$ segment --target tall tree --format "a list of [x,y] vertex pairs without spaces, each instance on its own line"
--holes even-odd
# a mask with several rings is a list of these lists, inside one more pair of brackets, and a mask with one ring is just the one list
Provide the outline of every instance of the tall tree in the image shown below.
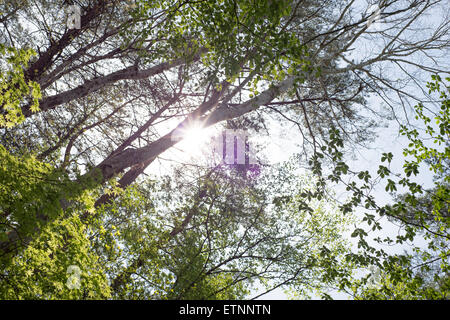
[[[67,1],[13,1],[17,6],[1,3],[0,36],[5,45],[1,47],[2,86],[0,143],[4,146],[2,156],[17,171],[3,168],[5,190],[12,193],[1,206],[4,227],[0,247],[7,266],[42,235],[46,227],[66,217],[74,209],[84,222],[98,218],[101,206],[112,205],[117,192],[110,192],[110,185],[124,189],[142,177],[146,169],[178,143],[175,133],[194,124],[263,130],[269,118],[274,116],[281,124],[290,123],[297,125],[307,159],[317,157],[320,146],[329,141],[329,128],[339,128],[350,148],[370,142],[377,124],[388,116],[401,120],[398,110],[405,108],[408,101],[420,101],[419,97],[404,89],[405,84],[419,80],[421,72],[445,73],[444,61],[449,39],[448,21],[424,27],[425,16],[446,5],[443,1],[381,1],[378,26],[373,25],[374,13],[357,1],[326,0],[321,2],[302,0],[149,1],[145,0],[127,1],[80,0],[72,3],[80,8],[80,26],[74,27],[67,23]],[[370,108],[367,97],[371,94],[378,95],[388,106],[387,111]],[[30,174],[35,177],[29,190],[20,175]],[[188,241],[201,241],[201,235],[192,234]],[[185,207],[184,219],[191,217],[191,212]],[[9,73],[3,71],[11,62],[13,67]],[[15,184],[21,187],[20,192],[11,188]],[[321,190],[300,195],[321,194]],[[420,33],[414,32],[419,25],[424,30]]]

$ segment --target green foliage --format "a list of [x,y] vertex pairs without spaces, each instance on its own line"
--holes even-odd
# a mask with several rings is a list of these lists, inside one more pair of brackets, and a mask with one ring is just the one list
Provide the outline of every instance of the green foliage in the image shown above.
[[0,114],[0,128],[5,127],[9,128],[23,121],[24,117],[21,108],[28,103],[32,112],[39,111],[39,100],[41,97],[40,87],[36,82],[30,81],[27,82],[24,75],[24,70],[27,66],[30,59],[36,53],[31,49],[18,49],[0,44],[0,54],[2,61],[0,61],[0,106],[2,106]]
[[376,285],[367,287],[360,281],[355,281],[353,288],[354,298],[358,300],[447,300],[450,295],[450,278],[447,276],[436,277],[431,284],[429,283],[425,283],[422,277],[418,275],[414,276],[407,273],[404,268],[397,266],[395,274],[401,275],[400,279],[395,279],[387,272],[381,275],[380,280]]
[[[93,200],[88,197],[88,190],[96,184],[88,179],[80,180],[79,183],[69,180],[63,172],[37,160],[32,156],[19,157],[11,155],[4,147],[0,146],[0,192],[1,231],[0,238],[3,242],[13,230],[26,238],[47,223],[59,218],[62,214],[62,199],[64,199],[65,208],[68,213],[72,210],[92,210]],[[70,208],[69,201],[75,201]]]
[[[363,268],[374,265],[382,269],[384,273],[384,281],[378,289],[366,288],[367,278],[360,281],[352,280],[351,290],[356,297],[362,299],[419,299],[444,298],[448,296],[449,251],[448,244],[450,224],[449,213],[449,181],[447,164],[450,157],[449,138],[450,130],[449,119],[450,115],[448,93],[450,89],[437,74],[427,85],[430,94],[437,93],[441,106],[434,116],[434,122],[426,114],[423,104],[415,105],[416,119],[423,121],[425,137],[417,130],[402,124],[399,132],[408,138],[410,143],[403,153],[405,157],[403,168],[403,176],[393,174],[388,166],[380,165],[377,172],[379,181],[385,181],[385,191],[391,193],[396,191],[401,187],[408,191],[401,196],[396,198],[394,202],[380,207],[370,193],[373,179],[367,170],[354,173],[360,182],[343,179],[349,172],[348,167],[343,161],[343,154],[340,150],[344,145],[339,131],[334,128],[330,130],[330,137],[321,151],[327,151],[335,167],[327,178],[334,182],[343,182],[351,195],[349,201],[341,205],[342,212],[350,212],[362,205],[367,209],[376,211],[377,215],[364,212],[364,220],[372,231],[383,230],[377,217],[388,216],[390,220],[402,223],[402,232],[393,239],[389,237],[373,239],[378,243],[390,245],[395,244],[402,245],[414,240],[419,233],[428,241],[428,249],[415,248],[416,255],[421,258],[419,272],[412,272],[415,267],[410,264],[414,257],[410,254],[400,255],[392,255],[379,248],[375,247],[368,242],[369,233],[362,228],[355,228],[351,236],[358,239],[358,247],[362,252],[348,255],[348,260]],[[440,179],[435,180],[435,187],[427,191],[419,184],[411,179],[419,173],[420,165],[427,165]],[[322,187],[327,182],[322,173],[321,160],[324,156],[317,153],[310,162],[314,170],[319,176],[318,186]],[[430,271],[430,265],[439,262],[439,269],[434,271],[435,281],[443,284],[436,287],[429,284],[424,286],[422,272]],[[392,153],[383,153],[381,161],[390,164],[393,158]],[[432,141],[431,147],[426,141]]]
[[[90,241],[87,237],[88,228],[77,215],[68,218],[58,219],[42,228],[41,232],[28,246],[24,251],[14,257],[7,268],[2,268],[2,281],[0,281],[0,298],[5,299],[104,299],[110,297],[110,289],[103,268],[95,254],[91,249]],[[79,287],[72,287],[69,281],[71,273],[70,266],[76,266],[80,269]]]
[[[0,298],[5,299],[82,299],[105,298],[109,296],[109,288],[97,256],[91,250],[90,241],[86,236],[88,226],[80,220],[80,213],[93,211],[93,199],[88,192],[96,185],[88,179],[81,179],[77,182],[71,181],[63,172],[37,160],[32,156],[13,156],[4,147],[0,145],[0,241],[3,252],[0,261],[0,272],[2,280],[0,284]],[[72,264],[81,268],[81,289],[71,288],[67,281],[69,277],[67,270]]]
[[[171,1],[154,1],[140,0],[131,15],[140,22],[133,22],[122,32],[126,43],[137,38],[145,39],[151,36],[167,41],[157,43],[150,54],[143,49],[141,54],[149,61],[162,57],[168,60],[184,57],[189,61],[194,54],[201,52],[203,65],[209,69],[209,77],[207,81],[219,82],[226,79],[232,83],[239,75],[243,67],[247,67],[272,80],[278,81],[282,80],[289,74],[297,73],[300,65],[309,70],[308,63],[305,59],[307,55],[306,47],[301,44],[297,36],[284,28],[285,19],[290,14],[292,9],[291,2],[287,0],[271,1],[272,0],[254,1],[243,0],[235,1],[226,0],[220,1],[201,1],[193,3],[179,3],[175,4]],[[146,19],[158,14],[162,8],[166,11],[162,22],[152,19]],[[262,76],[257,76],[251,84],[252,91],[257,95],[256,86]],[[150,21],[163,25],[157,27],[142,21]]]
[[[86,192],[94,185],[88,180],[80,180],[81,185],[72,181],[60,170],[55,169],[51,165],[38,161],[33,155],[19,156],[10,154],[4,146],[0,145],[0,240],[3,252],[0,261],[0,298],[5,299],[58,299],[103,298],[108,297],[109,291],[105,277],[95,255],[90,251],[90,243],[85,234],[87,228],[75,213],[82,211],[92,211],[93,201]],[[33,112],[38,110],[38,100],[40,96],[40,87],[34,82],[25,82],[24,69],[34,52],[29,50],[10,48],[0,45],[0,53],[4,58],[0,80],[2,114],[0,114],[0,127],[10,128],[23,121],[22,107],[27,103]],[[71,264],[80,266],[82,289],[74,289],[67,285],[67,270]]]
[[[4,251],[0,260],[0,272],[2,279],[0,283],[0,298],[5,299],[77,299],[104,298],[109,296],[109,288],[97,256],[92,252],[90,241],[86,236],[90,227],[80,220],[80,213],[93,212],[93,199],[89,194],[89,189],[95,185],[88,180],[80,180],[81,184],[69,180],[60,170],[56,170],[49,165],[38,161],[32,156],[19,157],[11,155],[4,147],[0,146],[0,242]],[[74,289],[67,286],[68,275],[67,268],[72,265],[78,266],[81,271],[81,289]]]

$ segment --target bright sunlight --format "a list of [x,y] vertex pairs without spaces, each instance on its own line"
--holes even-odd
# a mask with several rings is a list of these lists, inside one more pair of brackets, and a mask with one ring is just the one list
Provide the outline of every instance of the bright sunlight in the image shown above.
[[192,157],[198,157],[204,155],[206,150],[214,135],[215,130],[212,127],[204,128],[201,123],[195,122],[190,124],[185,128],[180,130],[176,135],[182,140],[177,144],[177,148],[181,149],[185,153],[186,153]]

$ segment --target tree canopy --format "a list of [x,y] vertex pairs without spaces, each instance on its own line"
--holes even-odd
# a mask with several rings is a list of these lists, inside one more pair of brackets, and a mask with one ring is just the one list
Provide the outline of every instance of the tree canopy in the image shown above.
[[[449,22],[444,0],[378,1],[379,16],[366,1],[251,0],[191,1],[106,0],[48,1],[11,0],[0,3],[0,297],[4,299],[241,299],[258,297],[280,288],[293,298],[317,297],[330,298],[338,290],[355,299],[448,299],[449,187],[449,82],[448,72]],[[296,145],[289,160],[267,166],[265,155],[256,153],[255,164],[249,161],[249,140],[245,140],[245,163],[237,163],[237,143],[233,142],[235,162],[210,165],[205,156],[189,157],[189,150],[182,150],[181,159],[173,156],[189,129],[210,127],[222,130],[244,130],[250,135],[271,137],[284,131]],[[390,150],[384,150],[376,170],[352,167],[348,158],[377,144],[376,132],[391,123],[397,123],[399,134],[407,140],[402,159],[395,158]],[[401,228],[396,237],[384,236],[384,217]],[[429,169],[435,176],[432,188],[414,178]],[[373,276],[361,273],[375,266],[384,279],[374,286]],[[69,23],[71,5],[80,8],[79,25]],[[385,199],[374,197],[373,189],[382,185]],[[395,244],[408,251],[393,253],[384,248]],[[390,166],[396,161],[403,163],[401,173]],[[343,189],[348,193],[346,200],[336,194]],[[427,246],[415,245],[420,237]]]

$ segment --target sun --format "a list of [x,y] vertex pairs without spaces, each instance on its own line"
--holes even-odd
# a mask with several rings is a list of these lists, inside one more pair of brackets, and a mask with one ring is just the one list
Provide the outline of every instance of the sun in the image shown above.
[[184,134],[183,140],[182,142],[189,147],[194,148],[198,146],[203,142],[204,142],[205,134],[205,129],[199,126],[195,127],[188,128]]
[[204,133],[205,129],[201,124],[202,123],[194,122],[192,123],[190,123],[184,130],[184,140],[193,139],[201,138],[202,134]]
[[211,129],[203,127],[200,123],[192,123],[185,127],[180,133],[181,140],[177,146],[186,153],[192,156],[200,156],[205,147],[210,139],[212,135]]

